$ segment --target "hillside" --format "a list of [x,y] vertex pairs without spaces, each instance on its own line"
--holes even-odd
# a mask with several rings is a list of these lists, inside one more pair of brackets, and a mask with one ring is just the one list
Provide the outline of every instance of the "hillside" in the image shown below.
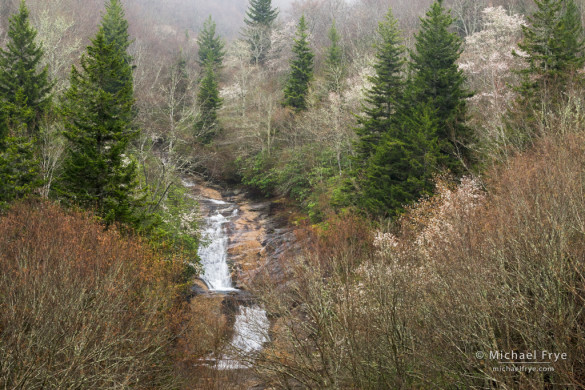
[[8,0],[0,3],[0,326],[0,388],[271,388],[345,389],[476,388],[512,389],[585,388],[584,180],[585,102],[585,2],[579,0],[90,0]]

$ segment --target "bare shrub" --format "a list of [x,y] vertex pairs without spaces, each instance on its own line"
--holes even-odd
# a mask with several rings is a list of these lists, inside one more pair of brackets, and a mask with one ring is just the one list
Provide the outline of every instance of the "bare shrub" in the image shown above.
[[123,239],[113,230],[106,231],[88,215],[63,211],[55,204],[31,201],[14,205],[8,213],[0,218],[0,388],[46,389],[51,388],[173,388],[177,385],[172,373],[173,363],[170,358],[172,335],[167,324],[176,293],[173,281],[177,271],[137,239]]
[[[491,171],[485,185],[487,194],[477,180],[465,179],[456,186],[440,181],[437,195],[417,204],[399,221],[400,229],[395,233],[371,232],[369,236],[358,233],[354,240],[347,240],[347,232],[356,226],[346,217],[347,226],[331,224],[326,236],[332,238],[322,250],[311,249],[295,257],[291,266],[294,276],[287,284],[267,289],[263,294],[267,309],[275,319],[273,342],[257,366],[258,373],[276,387],[341,388],[581,388],[585,387],[585,321],[583,310],[585,299],[585,206],[583,202],[585,177],[585,135],[573,132],[560,137],[543,137],[534,147],[510,160],[510,164]],[[567,358],[545,365],[554,368],[554,372],[509,372],[496,370],[502,366],[488,356],[490,351],[538,352],[545,351],[567,354]]]

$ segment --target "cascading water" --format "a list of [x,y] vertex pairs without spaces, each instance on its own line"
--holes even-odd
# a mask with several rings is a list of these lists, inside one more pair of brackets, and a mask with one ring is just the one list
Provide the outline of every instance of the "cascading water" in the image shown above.
[[226,226],[230,219],[237,215],[238,210],[235,205],[222,201],[206,199],[205,202],[209,203],[210,214],[206,219],[206,228],[203,234],[204,244],[199,248],[199,252],[204,272],[202,277],[209,287],[210,291],[231,291],[235,290],[232,285],[227,259],[228,236],[226,230]]
[[[203,197],[200,201],[204,209],[208,211],[205,220],[205,229],[203,233],[203,243],[199,249],[199,253],[204,272],[202,277],[212,292],[239,292],[233,286],[228,265],[228,250],[229,238],[227,229],[230,221],[238,215],[237,204]],[[261,350],[264,343],[269,341],[268,333],[270,325],[265,310],[256,305],[250,306],[240,305],[235,320],[233,338],[226,354],[219,359],[215,359],[217,369],[242,369],[249,368],[248,361],[253,360],[253,355]],[[241,359],[242,355],[246,359]]]

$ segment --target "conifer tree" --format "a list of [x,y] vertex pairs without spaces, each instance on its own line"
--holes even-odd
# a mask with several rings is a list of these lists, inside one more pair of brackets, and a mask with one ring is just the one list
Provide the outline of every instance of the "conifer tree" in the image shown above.
[[244,21],[246,25],[242,33],[250,47],[252,57],[251,60],[254,64],[259,65],[264,64],[268,52],[271,46],[271,34],[274,22],[278,15],[278,10],[272,7],[271,0],[250,0],[249,6]]
[[[371,197],[371,202],[376,202],[380,195],[375,189],[379,185],[385,187],[384,183],[376,184],[372,166],[369,167],[371,177],[368,179],[366,170],[372,157],[379,152],[378,160],[390,158],[388,153],[398,153],[398,151],[383,150],[392,146],[398,148],[404,141],[398,142],[393,138],[389,138],[382,142],[382,138],[393,129],[394,124],[398,123],[395,117],[401,105],[404,88],[403,70],[405,61],[403,57],[405,50],[402,43],[396,20],[390,9],[378,26],[377,33],[375,61],[373,65],[375,74],[367,79],[372,85],[365,93],[365,101],[362,105],[362,115],[357,116],[357,126],[355,130],[358,138],[354,145],[354,166],[347,180],[336,195],[334,202],[345,205],[349,204],[360,205],[371,212],[375,209],[379,211],[381,207],[366,202],[366,197]],[[379,175],[379,179],[383,180],[387,175]],[[374,165],[383,165],[381,161]],[[366,187],[370,188],[366,195]],[[390,204],[388,201],[380,204]]]
[[339,93],[342,85],[342,80],[344,76],[343,51],[339,43],[340,39],[340,36],[336,28],[335,21],[334,21],[328,33],[328,36],[331,44],[327,50],[325,62],[325,73],[329,91],[330,90]]
[[524,52],[528,67],[520,72],[524,76],[520,91],[524,97],[529,99],[533,93],[539,90],[545,94],[554,87],[558,90],[562,90],[567,76],[572,75],[585,64],[585,57],[583,52],[585,47],[582,24],[580,14],[573,0],[535,0],[538,9],[529,19],[529,24],[522,27],[524,37],[522,42],[517,46]]
[[[129,47],[132,42],[128,30],[129,25],[126,19],[124,10],[120,0],[109,0],[106,4],[106,11],[103,16],[101,23],[106,44],[112,45],[117,54],[122,57],[125,63],[133,69],[132,65],[133,59],[128,52]],[[133,75],[130,73],[125,75],[126,80],[118,79],[109,87],[113,89],[109,90],[114,93],[116,89],[123,88],[123,85],[128,82],[133,83]]]
[[65,136],[68,142],[63,163],[63,170],[57,190],[59,194],[72,203],[88,208],[96,208],[98,213],[108,224],[114,222],[134,223],[136,176],[136,165],[127,154],[129,143],[138,134],[132,125],[134,100],[133,96],[132,69],[119,47],[127,47],[123,42],[118,47],[107,41],[105,30],[102,26],[81,60],[81,69],[72,68],[69,90],[66,92],[62,110],[65,121]]
[[212,20],[211,15],[204,23],[203,28],[198,37],[197,41],[199,46],[198,57],[199,57],[198,62],[203,68],[209,61],[213,64],[216,70],[221,67],[225,53],[224,48],[225,45],[220,36],[216,35],[216,23]]
[[390,9],[383,21],[378,24],[378,41],[375,45],[376,53],[374,66],[375,75],[368,78],[372,86],[366,93],[365,103],[362,107],[363,115],[357,117],[358,126],[356,130],[358,140],[355,146],[356,155],[355,160],[358,167],[363,167],[375,152],[376,147],[384,133],[388,131],[391,126],[393,116],[401,102],[404,86],[403,74],[402,74],[404,63],[403,55],[405,50],[401,43],[400,33],[397,27],[397,22]]
[[219,91],[217,79],[211,61],[205,65],[205,73],[203,79],[201,80],[199,92],[197,96],[197,101],[199,105],[200,111],[199,115],[195,124],[196,137],[204,144],[209,144],[219,131],[218,115],[216,114],[222,105],[222,100],[219,96]]
[[445,10],[442,0],[436,0],[432,5],[425,18],[421,19],[421,27],[415,38],[415,51],[411,52],[411,76],[406,93],[409,105],[420,103],[428,104],[436,113],[438,122],[437,136],[438,136],[442,153],[449,158],[445,161],[447,166],[456,173],[462,170],[461,161],[467,161],[471,156],[468,146],[472,139],[472,131],[465,123],[467,112],[466,99],[473,95],[464,87],[465,79],[463,72],[459,69],[457,62],[462,50],[462,40],[456,33],[449,30],[454,21],[450,14]]
[[295,55],[291,62],[291,71],[284,90],[284,100],[283,105],[293,108],[297,112],[304,110],[308,107],[306,100],[309,89],[309,84],[313,76],[313,63],[314,55],[309,47],[308,38],[307,27],[304,14],[299,22],[292,50]]
[[42,184],[38,172],[38,162],[34,153],[35,149],[34,140],[22,135],[27,132],[27,124],[34,115],[34,111],[26,106],[25,98],[21,90],[17,91],[16,103],[0,102],[0,209],[4,207],[8,202],[27,195],[31,193]]
[[246,16],[244,22],[249,26],[258,26],[271,27],[273,23],[277,17],[279,12],[276,8],[272,8],[271,0],[250,0],[249,7],[246,12]]
[[103,29],[106,43],[114,45],[113,46],[125,60],[129,65],[132,61],[132,57],[129,55],[128,50],[131,43],[130,37],[128,31],[128,22],[125,17],[125,13],[120,0],[109,0],[105,7],[106,7],[106,11],[102,19],[101,25]]
[[361,188],[362,193],[357,202],[363,208],[372,214],[395,217],[402,211],[404,206],[409,204],[426,194],[430,194],[433,189],[433,176],[441,162],[441,157],[437,135],[438,125],[438,118],[433,108],[424,103],[420,103],[413,107],[406,108],[394,124],[395,129],[384,133],[377,147],[374,155],[368,160]]
[[15,107],[16,112],[31,109],[33,114],[28,116],[25,124],[29,136],[37,136],[40,118],[46,113],[50,105],[52,84],[49,80],[47,67],[40,68],[43,52],[42,45],[34,43],[37,33],[29,23],[29,12],[23,0],[17,13],[10,18],[8,36],[8,41],[6,49],[0,49],[0,98],[11,105],[18,105],[22,107]]

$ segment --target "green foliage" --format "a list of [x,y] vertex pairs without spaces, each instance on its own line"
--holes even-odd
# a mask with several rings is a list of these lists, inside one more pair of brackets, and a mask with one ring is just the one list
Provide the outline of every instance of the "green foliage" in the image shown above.
[[239,172],[241,176],[241,180],[242,184],[262,193],[267,197],[273,195],[278,182],[276,176],[272,170],[273,166],[273,160],[265,153],[260,153],[256,155],[245,159],[241,158],[235,161],[240,168]]
[[125,17],[125,13],[120,0],[109,0],[106,6],[106,12],[103,16],[101,25],[104,32],[106,42],[113,45],[118,54],[122,56],[128,65],[132,62],[132,58],[128,53],[128,49],[131,43],[130,37],[128,31],[128,22]]
[[197,217],[198,205],[196,201],[188,196],[188,190],[178,182],[172,182],[167,184],[162,193],[151,188],[145,190],[147,198],[138,219],[140,223],[138,230],[148,236],[153,246],[175,253],[180,253],[192,255],[191,263],[197,263],[196,255],[199,244],[198,221]]
[[297,112],[304,110],[308,107],[306,100],[309,89],[309,84],[313,76],[313,63],[314,55],[309,47],[308,38],[307,27],[304,15],[300,19],[298,26],[296,36],[292,50],[295,55],[291,62],[291,71],[284,90],[284,100],[283,105],[293,108]]
[[378,24],[378,41],[375,45],[376,53],[376,60],[374,64],[375,75],[369,78],[372,87],[366,93],[366,100],[362,108],[364,113],[356,119],[358,124],[356,132],[359,138],[355,146],[355,160],[358,167],[367,165],[367,161],[373,154],[383,134],[387,132],[392,123],[393,115],[401,101],[404,84],[402,72],[404,63],[404,48],[401,44],[400,33],[397,26],[397,22],[390,9],[383,21]]
[[30,194],[42,184],[38,170],[39,163],[35,155],[35,145],[36,139],[23,136],[27,130],[27,124],[34,115],[34,111],[26,105],[26,100],[23,95],[23,90],[19,89],[16,94],[15,104],[0,101],[0,209],[5,207],[7,203]]
[[271,0],[250,0],[249,7],[246,12],[246,16],[244,22],[249,26],[258,26],[271,27],[273,23],[277,17],[279,12],[276,8],[272,8]]
[[523,75],[523,82],[519,89],[523,97],[529,100],[538,91],[546,93],[554,89],[561,90],[565,84],[568,76],[573,74],[585,64],[585,58],[583,52],[585,45],[580,13],[573,0],[536,0],[537,10],[529,19],[529,25],[522,26],[523,36],[523,41],[518,44],[519,48],[526,54],[524,57],[529,67],[519,72]]
[[396,130],[384,134],[374,156],[368,161],[363,186],[363,195],[358,203],[372,214],[396,216],[402,211],[404,206],[413,202],[423,195],[432,193],[433,187],[433,176],[441,159],[437,134],[438,128],[438,119],[436,113],[428,105],[421,103],[398,118],[400,124]]
[[342,90],[342,81],[345,76],[345,68],[343,50],[339,43],[340,39],[340,36],[336,28],[335,21],[334,21],[328,33],[328,35],[331,45],[328,47],[325,60],[325,73],[328,89],[338,93]]
[[28,116],[25,123],[29,136],[38,136],[39,121],[47,111],[51,103],[50,93],[53,85],[49,80],[47,66],[39,70],[43,52],[42,46],[35,43],[37,32],[29,23],[29,12],[23,0],[18,12],[10,18],[10,23],[8,33],[8,41],[6,49],[0,49],[0,98],[9,104],[17,106],[15,111],[32,110],[32,115]]
[[216,70],[221,67],[225,53],[224,48],[225,44],[219,35],[216,35],[216,23],[212,20],[211,15],[204,23],[203,28],[198,37],[197,42],[199,46],[198,56],[199,58],[198,62],[200,66],[204,66],[208,63],[212,63]]
[[[246,159],[240,159],[235,162],[240,166],[241,183],[267,196],[278,194],[285,195],[297,201],[308,213],[312,221],[317,222],[322,215],[322,205],[319,196],[339,178],[335,151],[322,145],[314,144],[308,144],[301,147],[289,150],[281,151],[280,155],[271,157],[264,153],[260,153]],[[343,161],[344,166],[349,161]]]
[[461,162],[471,160],[471,151],[468,146],[473,140],[472,131],[465,123],[467,112],[466,99],[473,95],[465,88],[465,77],[462,70],[458,68],[457,62],[462,50],[462,39],[455,33],[449,31],[454,21],[449,12],[444,9],[442,0],[436,0],[432,5],[425,18],[421,19],[421,30],[416,34],[415,51],[410,52],[411,60],[410,66],[412,75],[407,88],[407,105],[411,106],[418,103],[424,103],[436,112],[438,129],[437,134],[442,152],[447,158],[446,166],[458,174],[462,169]]
[[59,194],[70,202],[88,208],[96,208],[98,213],[108,224],[114,222],[135,223],[136,193],[136,163],[127,154],[130,141],[135,138],[138,132],[133,127],[134,106],[132,70],[126,59],[116,47],[106,41],[105,31],[102,26],[81,60],[81,71],[74,67],[71,72],[70,89],[66,92],[62,108],[62,113],[65,120],[65,136],[68,142],[63,163],[63,170],[57,189]]
[[38,173],[38,162],[35,158],[34,153],[34,143],[27,138],[23,137],[6,137],[3,141],[4,146],[0,145],[0,209],[5,207],[8,203],[14,200],[25,196],[31,193],[41,184]]
[[219,126],[217,114],[222,105],[223,101],[219,96],[219,88],[215,72],[213,68],[213,64],[208,62],[205,67],[205,74],[200,84],[200,88],[197,97],[197,101],[199,105],[200,111],[199,115],[195,123],[195,130],[197,138],[204,144],[209,144],[219,131]]
[[[356,133],[358,138],[354,146],[355,153],[354,159],[354,167],[350,175],[341,188],[335,191],[333,203],[338,206],[343,205],[364,203],[364,195],[362,185],[366,175],[364,171],[368,165],[370,159],[377,153],[377,148],[392,147],[399,145],[391,142],[381,143],[381,139],[388,133],[396,121],[394,117],[403,99],[404,83],[402,71],[404,66],[404,48],[401,44],[401,37],[397,26],[397,22],[390,9],[384,19],[379,23],[377,31],[379,41],[374,45],[376,52],[374,67],[375,74],[368,79],[372,86],[366,93],[365,102],[362,106],[363,114],[357,117],[357,124]],[[386,153],[390,151],[382,151],[379,153]]]

